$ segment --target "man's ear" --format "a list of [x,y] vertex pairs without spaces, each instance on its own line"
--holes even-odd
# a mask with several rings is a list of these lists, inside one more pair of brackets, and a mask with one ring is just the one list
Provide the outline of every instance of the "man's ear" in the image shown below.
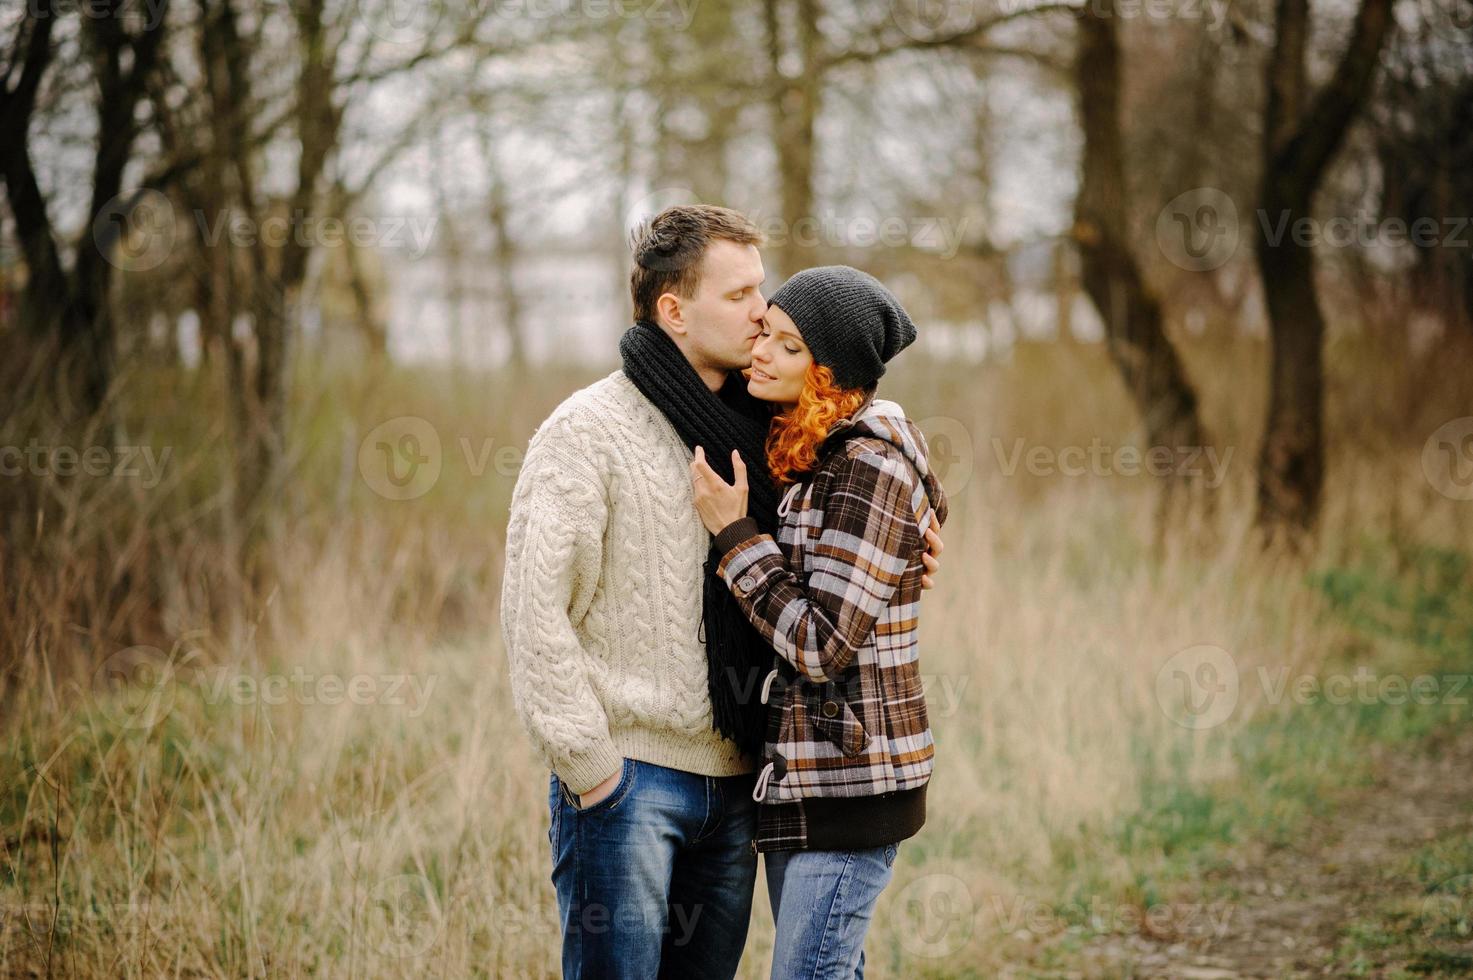
[[656,306],[657,315],[665,327],[678,335],[685,335],[687,328],[683,314],[680,298],[671,292],[665,292],[657,299]]

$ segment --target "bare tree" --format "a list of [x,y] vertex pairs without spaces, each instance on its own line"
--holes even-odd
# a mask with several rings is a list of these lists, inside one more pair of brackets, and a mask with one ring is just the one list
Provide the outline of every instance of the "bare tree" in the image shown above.
[[[1203,446],[1206,436],[1198,415],[1198,399],[1164,330],[1160,301],[1144,279],[1133,250],[1120,121],[1121,69],[1114,0],[1097,0],[1085,6],[1079,18],[1075,75],[1083,138],[1080,184],[1075,207],[1074,238],[1080,253],[1083,285],[1101,315],[1111,356],[1142,419],[1149,444],[1177,449]],[[1173,479],[1161,497],[1164,505],[1171,497],[1176,483]]]
[[1299,220],[1312,218],[1313,199],[1327,168],[1369,92],[1378,57],[1391,26],[1391,0],[1361,0],[1348,45],[1331,79],[1316,96],[1307,80],[1306,51],[1311,28],[1308,0],[1277,0],[1277,38],[1266,67],[1267,96],[1263,132],[1263,166],[1259,191],[1257,258],[1270,322],[1271,354],[1268,409],[1258,471],[1257,524],[1269,542],[1298,546],[1312,529],[1318,514],[1324,480],[1323,365],[1324,320],[1315,288],[1312,249],[1290,231]]
[[[812,247],[806,240],[807,224],[814,220],[814,129],[821,97],[824,65],[820,62],[818,25],[818,0],[792,0],[786,6],[779,0],[765,0],[765,21],[768,38],[770,101],[781,186],[780,197],[783,235],[774,250],[780,275],[788,276],[811,263]],[[790,12],[791,43],[784,43],[783,7]]]
[[92,78],[98,132],[87,212],[87,228],[70,269],[65,266],[59,244],[61,237],[49,214],[32,159],[30,135],[43,82],[55,59],[55,28],[63,12],[52,0],[35,0],[25,6],[0,82],[0,170],[29,276],[21,300],[21,318],[32,337],[54,347],[64,358],[58,401],[69,416],[84,418],[101,411],[112,381],[114,353],[113,327],[107,299],[114,268],[113,248],[127,232],[137,196],[121,197],[123,175],[140,129],[139,110],[157,63],[169,13],[166,0],[132,31],[123,0],[103,0],[90,6],[81,24],[83,50]]
[[496,270],[498,298],[501,306],[504,333],[508,341],[508,362],[514,367],[522,367],[526,362],[523,307],[517,287],[516,267],[519,251],[512,229],[511,204],[506,168],[502,165],[494,137],[493,114],[489,105],[481,106],[481,129],[482,151],[490,182],[487,201],[487,217],[494,237],[493,257]]
[[[1380,179],[1379,214],[1411,228],[1436,216],[1455,217],[1473,196],[1473,49],[1407,33],[1399,34],[1386,52],[1379,98],[1371,110],[1374,144]],[[1430,315],[1463,337],[1473,339],[1473,267],[1464,248],[1448,248],[1441,233],[1430,240],[1424,236],[1412,236],[1409,249],[1414,260],[1404,279],[1405,294],[1396,298],[1398,310],[1410,308]],[[1466,244],[1467,235],[1457,236]]]

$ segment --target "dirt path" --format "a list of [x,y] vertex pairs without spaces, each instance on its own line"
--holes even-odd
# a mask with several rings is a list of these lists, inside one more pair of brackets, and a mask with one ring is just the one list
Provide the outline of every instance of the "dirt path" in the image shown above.
[[[1429,923],[1466,915],[1473,893],[1473,724],[1424,742],[1376,748],[1374,783],[1348,792],[1330,816],[1294,846],[1274,849],[1245,845],[1226,869],[1204,878],[1200,886],[1175,896],[1176,902],[1227,903],[1227,914],[1204,935],[1103,937],[1089,941],[1073,960],[1077,967],[1057,976],[1097,978],[1166,978],[1196,980],[1338,976],[1405,977],[1473,975],[1473,936],[1434,929]],[[1431,881],[1444,887],[1429,891],[1428,874],[1419,877],[1411,859],[1430,848]]]

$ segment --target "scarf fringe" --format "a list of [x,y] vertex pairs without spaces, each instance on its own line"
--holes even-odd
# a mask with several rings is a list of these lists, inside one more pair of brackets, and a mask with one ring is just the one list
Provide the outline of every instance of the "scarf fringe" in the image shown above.
[[[730,454],[734,448],[741,452],[748,466],[749,512],[763,532],[776,533],[779,493],[766,468],[765,441],[770,420],[765,404],[751,396],[738,376],[729,377],[719,394],[712,392],[671,339],[655,324],[637,321],[619,341],[624,371],[637,388],[665,415],[688,448],[703,445],[709,465],[725,480],[732,481]],[[762,681],[777,657],[770,645],[748,619],[717,570],[722,556],[711,550],[704,569],[702,633],[707,654],[708,690],[713,709],[712,728],[750,754],[760,758],[764,747],[767,713],[760,699]]]
[[715,571],[721,557],[713,551],[706,564],[703,601],[703,620],[707,653],[708,685],[713,711],[712,728],[755,757],[760,757],[764,748],[767,706],[760,701],[761,684],[776,655],[737,605],[724,581]]

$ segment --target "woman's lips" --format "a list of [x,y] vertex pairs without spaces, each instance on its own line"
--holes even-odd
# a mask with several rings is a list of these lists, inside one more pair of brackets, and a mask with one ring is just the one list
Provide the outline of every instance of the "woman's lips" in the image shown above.
[[774,377],[754,367],[752,370],[752,380],[759,380],[763,381],[770,380],[776,380]]

